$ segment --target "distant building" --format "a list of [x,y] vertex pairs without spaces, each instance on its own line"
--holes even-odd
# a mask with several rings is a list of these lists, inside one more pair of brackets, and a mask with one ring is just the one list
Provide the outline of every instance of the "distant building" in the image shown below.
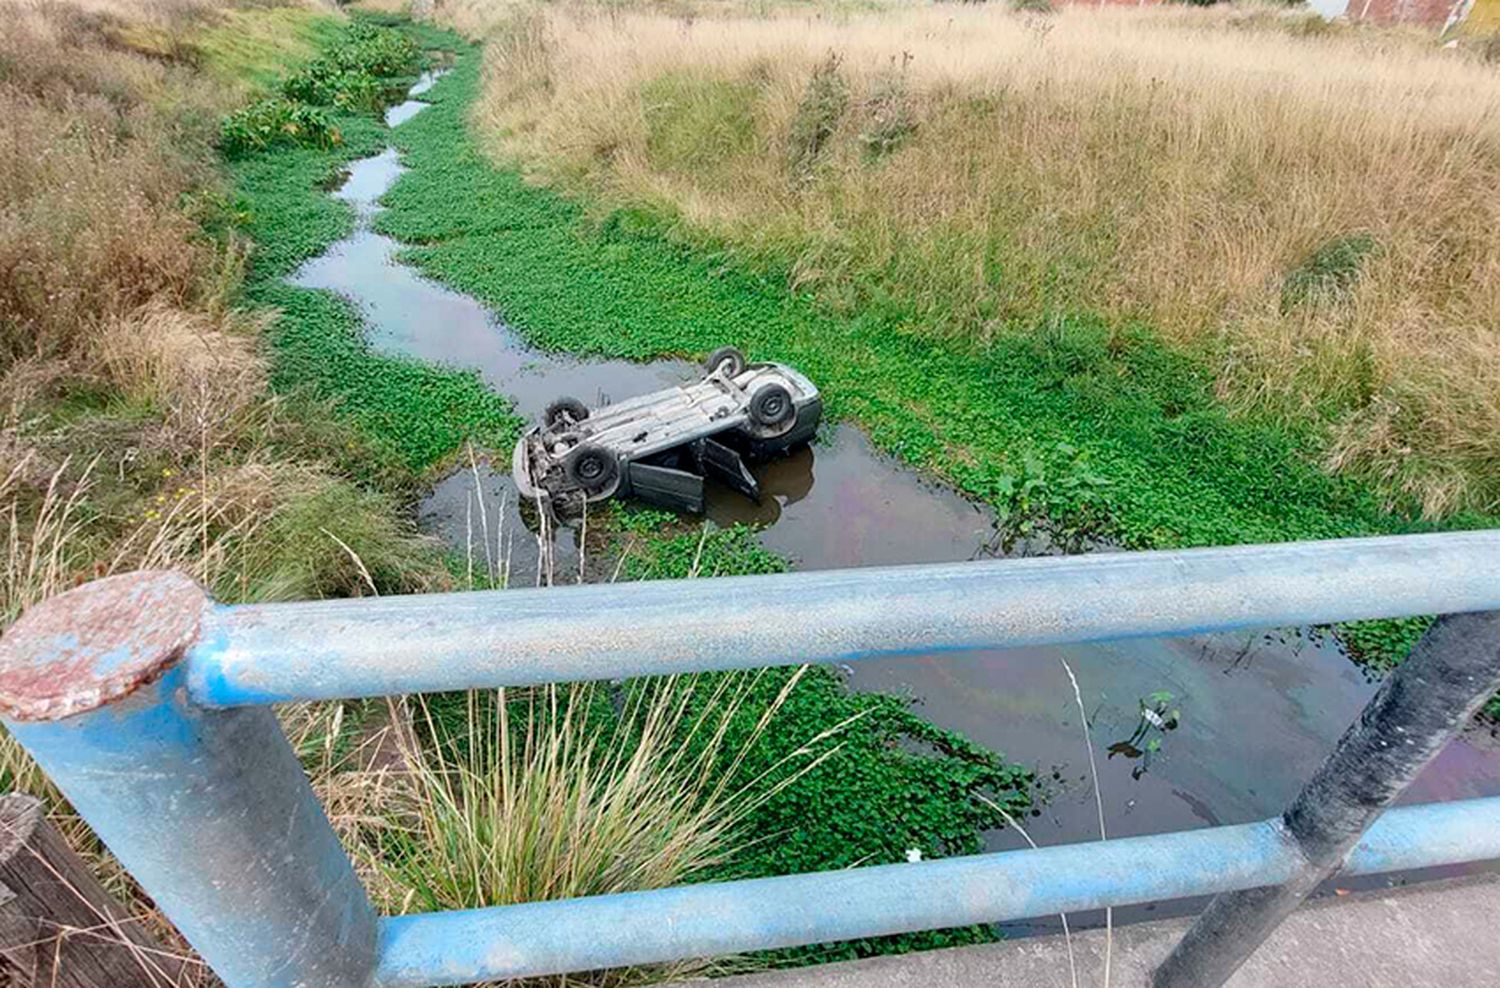
[[[1449,24],[1462,22],[1471,29],[1480,28],[1489,31],[1500,31],[1500,0],[1306,0],[1308,9],[1330,20],[1338,17],[1381,23],[1405,23],[1442,27]],[[1157,5],[1165,0],[1071,0],[1080,5],[1136,6]]]
[[1431,25],[1440,27],[1448,23],[1451,18],[1456,21],[1462,18],[1470,5],[1470,0],[1346,0],[1327,0],[1336,3],[1344,3],[1346,8],[1342,13],[1351,20],[1362,20],[1380,23],[1402,23]]

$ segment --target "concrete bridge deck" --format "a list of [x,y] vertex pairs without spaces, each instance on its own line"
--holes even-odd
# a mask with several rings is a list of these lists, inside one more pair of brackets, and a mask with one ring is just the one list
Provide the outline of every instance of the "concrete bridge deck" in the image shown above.
[[[1228,983],[1231,988],[1461,988],[1500,985],[1500,874],[1312,900],[1292,916]],[[720,988],[1073,988],[1064,941],[1059,935],[738,977],[716,982]],[[1131,925],[1114,930],[1110,985],[1114,988],[1146,988],[1152,968],[1169,952],[1191,920],[1173,919]],[[1073,934],[1079,987],[1103,986],[1104,935],[1101,929]]]

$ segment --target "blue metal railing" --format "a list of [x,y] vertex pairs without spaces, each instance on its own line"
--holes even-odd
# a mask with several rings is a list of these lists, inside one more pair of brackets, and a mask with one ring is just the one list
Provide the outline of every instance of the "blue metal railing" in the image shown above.
[[[1130,553],[639,584],[226,607],[181,576],[153,572],[100,580],[35,607],[0,640],[0,714],[70,800],[230,988],[398,988],[552,974],[870,936],[1269,886],[1293,904],[1332,867],[1360,873],[1500,858],[1500,798],[1403,808],[1374,817],[1500,682],[1500,630],[1489,616],[1442,624],[1371,703],[1292,812],[1261,823],[1078,845],[450,913],[377,918],[268,705],[273,703],[866,658],[870,656],[1304,624],[1373,617],[1500,611],[1500,531],[1146,553]],[[1182,969],[1205,985],[1201,956],[1244,955],[1259,940],[1221,929],[1213,950],[1195,946]],[[1223,896],[1208,915],[1270,915],[1267,909]]]

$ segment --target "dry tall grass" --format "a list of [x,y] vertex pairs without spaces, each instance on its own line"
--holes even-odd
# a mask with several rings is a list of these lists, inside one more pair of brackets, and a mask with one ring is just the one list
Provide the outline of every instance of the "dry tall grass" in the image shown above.
[[[92,577],[139,568],[177,568],[190,573],[226,600],[295,598],[362,592],[370,569],[383,586],[419,589],[445,577],[431,545],[418,537],[391,497],[357,486],[330,465],[350,439],[315,416],[293,416],[268,390],[258,320],[229,310],[240,262],[235,244],[206,236],[203,224],[227,202],[209,136],[231,94],[203,74],[186,42],[231,4],[214,0],[0,0],[0,327],[0,633],[29,605]],[[77,846],[96,850],[22,752],[0,736],[0,783],[50,796]]]
[[[1394,499],[1412,498],[1430,515],[1500,507],[1500,72],[1464,52],[1432,50],[1407,36],[1350,30],[1297,36],[1295,24],[1261,12],[1068,8],[1046,17],[947,4],[866,14],[678,17],[581,9],[550,10],[503,34],[490,49],[486,96],[477,115],[495,153],[555,180],[584,182],[609,202],[652,202],[754,257],[791,263],[793,283],[838,306],[891,296],[914,308],[920,330],[976,346],[1058,310],[1091,310],[1115,319],[1141,319],[1215,362],[1223,395],[1240,408],[1316,423],[1326,430],[1329,465],[1373,479]],[[797,166],[798,115],[824,113],[828,132]],[[818,66],[835,66],[827,107],[815,107]]]
[[[288,415],[285,402],[270,395],[260,348],[261,321],[230,311],[240,263],[237,245],[205,234],[204,220],[223,220],[227,199],[211,142],[218,114],[236,96],[206,76],[193,53],[193,34],[218,25],[234,5],[220,0],[0,0],[7,21],[0,46],[0,378],[6,400],[0,417],[0,508],[10,525],[11,545],[39,546],[48,536],[49,511],[63,503],[76,507],[64,550],[52,549],[46,573],[8,572],[0,609],[7,622],[29,602],[94,574],[136,566],[167,565],[185,568],[229,599],[298,597],[361,591],[364,582],[342,545],[357,550],[389,586],[421,587],[440,577],[433,551],[415,538],[390,501],[341,479],[327,462],[344,454],[350,440],[325,423]],[[177,32],[177,47],[159,45],[161,31]]]
[[105,18],[63,4],[7,4],[0,43],[0,273],[0,359],[65,353],[98,315],[161,299],[188,305],[196,298],[215,257],[196,240],[194,222],[179,204],[206,181],[205,134],[188,131],[156,109],[155,100],[207,102],[212,96],[193,87],[188,73],[165,62],[114,49]]

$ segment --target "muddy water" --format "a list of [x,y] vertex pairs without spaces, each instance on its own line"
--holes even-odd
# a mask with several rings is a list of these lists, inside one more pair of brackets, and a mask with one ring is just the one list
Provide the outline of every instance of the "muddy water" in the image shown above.
[[[1063,663],[1075,673],[1090,724],[1109,836],[1118,837],[1256,820],[1273,815],[1286,803],[1375,690],[1334,644],[1313,635],[1267,632],[863,661],[845,671],[854,689],[907,692],[924,716],[1035,769],[1051,797],[1027,828],[1042,845],[1098,838],[1098,823],[1077,703]],[[379,198],[401,172],[395,153],[390,151],[354,164],[338,195],[354,205],[361,219],[354,234],[296,273],[297,284],[339,291],[363,307],[375,348],[476,370],[530,418],[561,394],[595,404],[618,400],[692,378],[697,368],[678,362],[587,361],[531,349],[479,304],[395,262],[397,243],[368,229]],[[720,525],[740,521],[762,524],[764,543],[803,569],[972,559],[992,553],[995,521],[990,511],[922,478],[875,450],[860,430],[844,425],[828,428],[813,447],[758,469],[766,497],[759,505],[725,490],[713,490],[707,517]],[[508,477],[481,462],[440,482],[422,507],[422,523],[492,572],[508,572],[512,583],[535,583],[547,568],[557,582],[572,582],[579,568],[577,539],[566,530],[542,553],[523,521]],[[1500,747],[1488,731],[1475,730],[1445,751],[1407,795],[1412,802],[1500,794]],[[1166,690],[1182,716],[1178,729],[1155,735],[1162,745],[1149,759],[1108,751],[1138,728],[1142,698]],[[1021,836],[1009,829],[990,836],[993,849],[1021,846]],[[393,119],[405,119],[422,107],[392,109]],[[1151,912],[1142,908],[1116,914],[1123,921]],[[1012,927],[1016,933],[1048,924]]]
[[369,221],[379,210],[378,200],[403,171],[394,148],[351,164],[344,184],[333,194],[353,205],[358,219],[355,232],[300,268],[291,279],[296,285],[332,290],[355,301],[363,311],[375,349],[477,370],[490,386],[512,398],[523,417],[534,418],[559,395],[571,395],[591,404],[601,404],[665,387],[691,378],[698,371],[688,363],[666,361],[646,365],[625,361],[589,361],[531,350],[475,300],[437,284],[394,260],[403,245],[371,229]]

